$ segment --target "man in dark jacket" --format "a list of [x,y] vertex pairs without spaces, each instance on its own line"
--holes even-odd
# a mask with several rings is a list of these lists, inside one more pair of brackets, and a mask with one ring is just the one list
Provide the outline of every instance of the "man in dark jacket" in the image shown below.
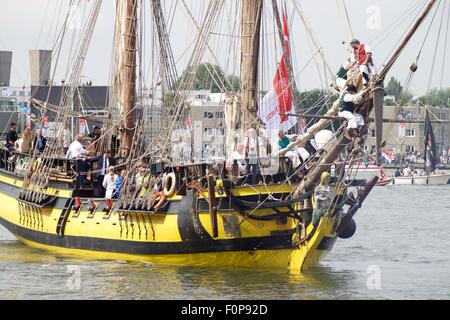
[[106,150],[103,154],[103,155],[96,157],[92,159],[92,163],[97,163],[96,170],[98,173],[96,174],[100,192],[103,196],[105,191],[102,185],[103,181],[105,175],[108,174],[108,170],[109,166],[115,166],[116,162],[115,158],[111,156],[111,152],[110,150]]
[[37,129],[35,134],[36,136],[34,142],[34,147],[39,153],[43,153],[46,147],[46,142],[47,142],[46,138],[42,135],[42,131],[41,129]]
[[10,151],[13,151],[14,149],[15,142],[18,140],[18,135],[16,131],[17,129],[17,123],[12,122],[10,125],[10,128],[6,136],[6,143],[5,147]]

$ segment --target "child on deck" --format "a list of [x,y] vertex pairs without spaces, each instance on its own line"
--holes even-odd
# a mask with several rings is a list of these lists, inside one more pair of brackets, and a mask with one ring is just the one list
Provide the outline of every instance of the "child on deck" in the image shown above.
[[116,187],[116,181],[118,178],[114,171],[114,167],[110,166],[108,171],[109,171],[108,175],[105,175],[104,179],[102,184],[106,191],[105,196],[106,200],[106,204],[110,210],[112,208],[112,204],[111,200],[113,196],[114,191]]
[[120,196],[121,188],[125,180],[127,173],[127,171],[123,169],[123,170],[120,171],[120,175],[116,181],[115,184],[114,198],[119,198]]

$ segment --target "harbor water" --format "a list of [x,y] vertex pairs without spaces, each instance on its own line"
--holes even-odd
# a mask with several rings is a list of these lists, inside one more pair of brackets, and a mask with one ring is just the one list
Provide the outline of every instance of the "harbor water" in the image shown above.
[[346,240],[338,240],[332,252],[320,265],[302,275],[291,275],[285,270],[263,270],[169,266],[164,266],[122,261],[97,261],[65,256],[59,256],[23,245],[0,226],[0,299],[7,299],[450,299],[450,185],[444,186],[398,186],[376,187],[369,196],[356,217],[357,231],[353,238]]

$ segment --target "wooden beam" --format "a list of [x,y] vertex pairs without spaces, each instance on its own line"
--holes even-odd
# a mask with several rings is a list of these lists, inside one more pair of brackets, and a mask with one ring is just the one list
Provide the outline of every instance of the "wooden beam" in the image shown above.
[[218,236],[218,232],[217,211],[217,203],[215,195],[215,183],[214,176],[209,174],[208,179],[208,195],[209,211],[211,223],[211,227],[213,235],[211,235],[215,238],[219,237]]
[[124,52],[123,52],[125,59],[124,72],[125,76],[124,93],[124,106],[123,111],[125,130],[123,136],[121,146],[122,155],[129,155],[133,141],[135,130],[136,114],[135,110],[136,94],[136,85],[137,49],[137,22],[138,0],[126,0],[125,29],[123,36],[124,38]]
[[375,117],[374,121],[375,125],[376,152],[376,162],[379,167],[380,165],[380,160],[382,152],[383,128],[383,124],[384,98],[385,92],[384,88],[383,81],[380,81],[375,83],[372,91],[373,95],[373,108]]
[[244,128],[248,129],[249,125],[255,121],[258,117],[258,66],[260,46],[260,32],[262,16],[262,0],[242,0],[241,33],[241,91],[244,120]]

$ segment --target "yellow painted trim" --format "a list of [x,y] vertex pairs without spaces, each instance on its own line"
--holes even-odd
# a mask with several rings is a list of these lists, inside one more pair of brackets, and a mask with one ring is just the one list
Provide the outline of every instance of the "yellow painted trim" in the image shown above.
[[[45,190],[45,194],[48,195],[53,196],[57,196],[63,198],[70,198],[72,195],[72,190],[62,189],[48,188]],[[2,182],[9,185],[14,186],[18,188],[22,188],[23,183],[22,179],[16,179],[3,175],[0,171],[0,182]]]

